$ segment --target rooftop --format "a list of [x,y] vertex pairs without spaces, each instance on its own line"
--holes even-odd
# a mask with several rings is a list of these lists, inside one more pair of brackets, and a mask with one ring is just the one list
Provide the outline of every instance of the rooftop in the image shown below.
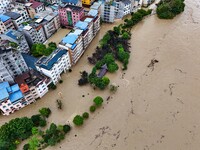
[[28,54],[22,53],[22,55],[28,67],[33,68],[31,69],[37,70],[35,66],[35,62],[36,63],[38,59]]
[[10,17],[2,14],[0,14],[0,20],[3,22],[5,22],[10,19]]
[[82,7],[71,5],[67,5],[69,4],[65,5],[60,7],[63,8],[68,8],[72,10],[73,11],[81,11],[85,9]]
[[31,70],[29,71],[24,73],[20,75],[15,78],[15,82],[19,84],[21,87],[22,83],[23,85],[26,84],[29,86],[37,86],[39,82],[44,81],[47,77],[41,74],[37,71],[33,70]]
[[23,95],[19,88],[20,87],[16,84],[15,84],[11,86],[7,83],[9,82],[1,82],[0,85],[0,94],[1,92],[0,96],[0,100],[5,100],[3,99],[10,97],[8,98],[12,101],[10,102],[14,102],[24,97],[23,96]]
[[60,58],[65,54],[67,53],[67,51],[62,49],[58,49],[56,50],[50,55],[48,57],[44,56],[39,59],[35,64],[35,65],[48,70],[52,70],[51,69],[58,60]]
[[5,35],[9,36],[9,37],[14,39],[17,40],[22,36],[22,33],[18,31],[12,30],[10,30],[6,32]]
[[88,25],[88,23],[87,22],[79,21],[75,24],[75,28],[76,27],[82,30],[86,30]]
[[13,19],[14,20],[18,19],[18,18],[22,16],[18,13],[14,12],[7,12],[3,14]]
[[98,12],[98,10],[92,9],[88,12],[88,16],[89,15],[94,17],[97,16]]
[[63,3],[68,3],[77,4],[79,0],[62,0]]
[[32,5],[30,6],[35,9],[40,6],[44,4],[43,3],[35,1],[31,1]]
[[98,10],[101,5],[100,3],[96,2],[95,1],[91,7],[89,8],[92,9]]

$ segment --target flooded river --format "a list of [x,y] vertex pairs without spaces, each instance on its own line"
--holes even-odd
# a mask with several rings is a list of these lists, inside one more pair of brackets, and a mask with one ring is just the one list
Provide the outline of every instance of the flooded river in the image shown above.
[[[98,43],[106,31],[115,25],[109,24],[103,25],[100,32],[90,45],[88,49],[71,73],[62,75],[64,82],[58,85],[58,87],[55,91],[51,91],[36,103],[29,106],[9,116],[0,116],[0,122],[1,124],[13,118],[24,116],[30,116],[37,113],[37,110],[42,107],[50,107],[52,114],[48,120],[50,122],[54,122],[60,124],[71,121],[74,115],[81,114],[85,111],[88,111],[90,105],[92,105],[92,98],[98,95],[105,99],[110,96],[109,100],[104,102],[104,106],[93,113],[81,128],[74,127],[70,134],[66,136],[66,139],[56,146],[48,149],[52,150],[56,149],[69,150],[198,150],[200,146],[200,91],[200,38],[200,0],[186,0],[186,11],[172,20],[160,20],[155,16],[150,16],[133,28],[132,32],[131,47],[131,59],[128,67],[128,71],[122,72],[121,70],[114,74],[108,74],[112,82],[119,85],[118,93],[112,94],[107,90],[103,91],[93,90],[90,86],[80,87],[76,84],[80,76],[79,72],[84,70],[90,71],[92,66],[87,63],[87,56],[91,55]],[[63,92],[63,97],[62,101],[64,106],[63,110],[57,110],[56,101],[59,97],[58,92]],[[151,62],[151,60],[159,60],[153,66],[147,67]]]

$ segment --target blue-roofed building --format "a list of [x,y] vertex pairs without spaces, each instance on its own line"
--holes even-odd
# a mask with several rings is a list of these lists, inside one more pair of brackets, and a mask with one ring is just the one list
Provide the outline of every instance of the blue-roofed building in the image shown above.
[[0,14],[0,34],[2,34],[6,32],[6,31],[10,29],[14,29],[14,26],[12,21],[10,17],[6,16],[7,15]]
[[66,35],[59,44],[59,47],[65,49],[69,51],[69,53],[71,60],[71,64],[74,65],[75,65],[83,53],[84,51],[83,43],[83,39],[82,35],[84,31],[80,29],[76,29],[72,31]]
[[15,84],[11,86],[10,86],[8,82],[0,82],[0,108],[3,115],[8,115],[19,109],[24,107],[25,105],[21,103],[24,101],[25,101],[24,96],[21,91],[18,85],[19,84]]
[[8,41],[16,43],[18,45],[17,49],[21,52],[26,53],[28,53],[30,50],[29,46],[26,40],[24,35],[23,35],[21,31],[12,30],[8,30],[8,31],[1,35],[0,36],[2,40],[8,40]]
[[80,6],[81,8],[82,4],[81,0],[61,0],[62,2],[62,3],[70,5]]
[[86,30],[88,29],[88,23],[84,21],[85,22],[81,21],[78,21],[75,25],[75,27],[85,31]]
[[28,67],[32,69],[37,70],[35,66],[36,61],[37,63],[38,58],[36,58],[28,54],[22,53],[22,57],[23,57]]
[[54,84],[55,84],[61,79],[61,75],[64,71],[65,72],[70,69],[71,65],[71,61],[70,56],[68,51],[63,49],[56,49],[51,55],[42,57],[35,63],[36,68],[38,71],[51,78]]
[[0,19],[3,23],[9,20],[10,18],[11,17],[1,14],[0,15]]

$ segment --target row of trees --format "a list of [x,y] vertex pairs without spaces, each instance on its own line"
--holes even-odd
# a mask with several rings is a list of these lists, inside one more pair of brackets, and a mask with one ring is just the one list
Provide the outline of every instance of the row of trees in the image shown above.
[[[73,122],[76,126],[80,126],[84,124],[84,120],[89,118],[89,113],[88,112],[84,112],[81,117],[81,115],[76,115],[73,120]],[[89,110],[91,111],[89,112],[95,112],[96,108],[100,107],[101,106],[103,102],[103,98],[99,96],[98,96],[93,99],[94,105],[90,106]]]
[[185,0],[161,0],[160,3],[159,3],[156,11],[159,18],[162,19],[172,19],[177,15],[184,11],[185,6],[184,1]]
[[45,47],[47,46],[41,43],[37,43],[32,45],[31,50],[31,54],[35,57],[39,57],[44,55],[47,56],[51,54],[56,48],[57,50],[57,46],[56,43],[52,42],[51,41],[48,45],[48,47]]

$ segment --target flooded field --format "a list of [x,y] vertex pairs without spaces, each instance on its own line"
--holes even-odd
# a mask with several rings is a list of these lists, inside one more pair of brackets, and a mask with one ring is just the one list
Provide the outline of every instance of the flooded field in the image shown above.
[[[74,127],[70,134],[66,136],[66,139],[56,146],[47,148],[51,150],[59,149],[66,150],[198,150],[200,146],[200,91],[200,42],[199,38],[200,34],[200,0],[186,0],[186,11],[172,20],[160,20],[155,16],[150,16],[133,28],[132,33],[131,46],[131,57],[127,72],[123,72],[120,70],[114,74],[108,74],[112,82],[119,85],[118,93],[112,94],[107,90],[101,91],[92,89],[89,85],[80,87],[76,84],[80,76],[79,72],[85,70],[89,72],[92,66],[88,65],[87,58],[91,54],[106,31],[112,28],[115,24],[104,24],[97,36],[92,42],[83,56],[71,73],[63,74],[62,77],[64,81],[55,91],[51,91],[36,103],[29,106],[9,116],[0,116],[0,125],[13,118],[24,116],[30,116],[37,113],[38,109],[42,107],[48,107],[52,110],[52,114],[48,120],[57,124],[70,123],[74,115],[88,111],[90,105],[92,105],[92,99],[97,95],[101,96],[106,100],[108,96],[112,97],[107,101],[105,100],[104,105],[93,114],[89,118],[82,127]],[[62,102],[64,106],[63,110],[58,110],[56,106],[56,101],[59,97],[58,92],[63,92]],[[151,59],[159,61],[153,65],[147,66],[151,63]]]

